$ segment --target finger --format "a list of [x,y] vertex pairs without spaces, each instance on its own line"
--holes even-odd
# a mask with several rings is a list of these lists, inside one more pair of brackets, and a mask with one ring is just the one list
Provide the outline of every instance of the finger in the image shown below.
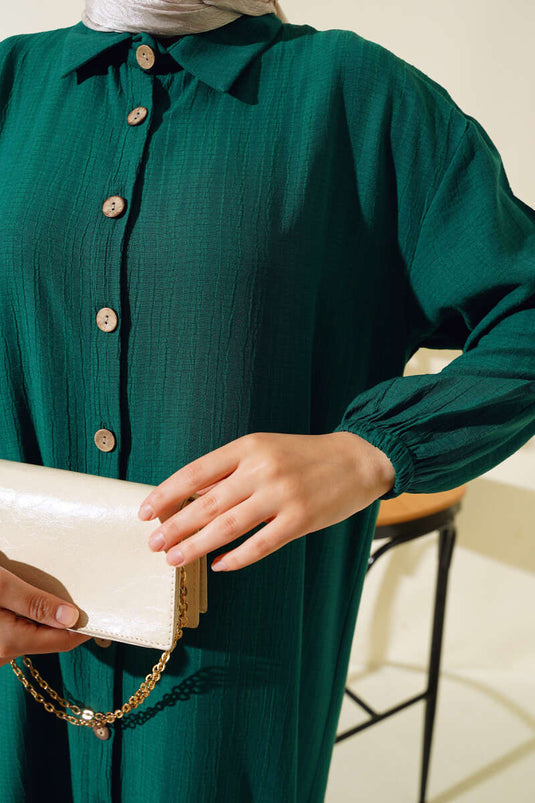
[[52,594],[39,589],[24,581],[4,568],[0,566],[0,606],[15,613],[42,624],[57,628],[70,627],[74,626],[79,617],[79,610],[72,604]]
[[[144,520],[150,520],[164,512],[169,507],[177,504],[177,500],[183,500],[200,489],[205,488],[228,476],[236,469],[246,436],[242,436],[212,451],[207,453],[185,465],[153,489],[140,505],[138,516]],[[153,510],[151,515],[149,509]]]
[[201,495],[205,494],[218,484],[219,483],[211,483],[211,484],[205,487],[206,488],[201,488],[197,489],[196,494]]
[[0,662],[4,664],[21,655],[70,651],[91,637],[84,634],[80,634],[39,624],[28,619],[17,617],[12,611],[0,609]]
[[178,545],[171,548],[167,554],[167,562],[173,566],[185,565],[245,534],[272,515],[271,511],[258,500],[257,495],[253,494],[241,503],[227,510],[212,520],[198,532],[181,541]]
[[281,513],[266,524],[242,544],[232,551],[219,555],[211,568],[218,567],[216,571],[232,571],[243,568],[264,558],[276,551],[291,541],[304,534],[293,529],[289,521]]
[[[207,494],[200,496],[172,515],[165,519],[155,531],[151,533],[149,540],[149,547],[154,551],[166,551],[176,544],[190,536],[228,510],[238,505],[251,495],[253,489],[248,487],[243,479],[238,483],[230,477],[217,484],[215,488]],[[262,515],[272,515],[275,511],[265,508]],[[257,505],[261,503],[255,497]]]

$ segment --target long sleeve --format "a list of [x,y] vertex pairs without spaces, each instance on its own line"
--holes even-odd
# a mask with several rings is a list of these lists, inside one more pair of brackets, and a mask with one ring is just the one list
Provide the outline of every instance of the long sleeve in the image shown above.
[[336,431],[345,430],[357,433],[385,452],[394,465],[396,478],[393,488],[380,498],[391,499],[404,492],[429,493],[453,488],[483,474],[515,452],[535,434],[535,211],[512,193],[499,153],[483,127],[454,103],[444,89],[404,61],[404,86],[392,102],[390,143],[397,200],[397,231],[401,262],[409,287],[407,298],[413,309],[409,317],[412,348],[460,349],[464,352],[437,374],[398,376],[381,382],[357,395],[349,404]]

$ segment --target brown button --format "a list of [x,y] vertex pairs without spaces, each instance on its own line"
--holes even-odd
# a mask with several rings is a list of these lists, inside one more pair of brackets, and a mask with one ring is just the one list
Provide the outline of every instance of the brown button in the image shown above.
[[103,331],[108,332],[113,331],[116,329],[118,322],[118,317],[114,310],[107,307],[102,307],[97,313],[96,318],[97,326]]
[[127,117],[127,121],[129,125],[134,126],[139,124],[145,120],[148,114],[148,108],[141,106],[137,107],[130,111]]
[[136,58],[139,65],[144,69],[150,69],[155,63],[155,54],[153,50],[150,46],[146,45],[140,45],[136,50]]
[[108,452],[112,450],[115,446],[116,441],[114,434],[110,430],[106,429],[99,429],[94,436],[94,441],[96,445],[101,451]]
[[107,639],[98,637],[94,637],[94,639],[98,646],[102,647],[103,648],[109,647],[112,643],[110,639]]
[[103,204],[102,209],[103,213],[108,217],[113,218],[117,217],[123,213],[125,206],[125,202],[123,198],[119,196],[112,196],[107,198]]
[[103,725],[95,725],[92,729],[96,737],[101,740],[106,740],[110,738],[110,730],[107,726]]

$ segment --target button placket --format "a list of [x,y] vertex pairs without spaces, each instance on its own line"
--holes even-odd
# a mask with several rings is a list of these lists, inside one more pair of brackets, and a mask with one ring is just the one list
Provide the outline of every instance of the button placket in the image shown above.
[[[109,245],[106,249],[109,267],[105,282],[107,293],[95,310],[95,324],[101,335],[97,342],[97,362],[103,373],[97,387],[101,388],[99,416],[100,425],[93,434],[93,440],[96,448],[108,467],[110,459],[118,460],[117,451],[120,422],[120,353],[120,320],[121,291],[120,282],[122,255],[126,250],[124,245],[125,229],[129,206],[141,165],[144,148],[149,131],[148,124],[141,126],[148,118],[152,107],[153,77],[148,71],[156,63],[157,53],[150,45],[132,42],[134,61],[128,60],[127,68],[123,73],[128,84],[125,94],[137,103],[124,111],[126,120],[122,136],[119,131],[117,146],[119,161],[114,172],[116,182],[118,176],[121,190],[108,196],[102,203],[101,211],[112,227],[109,237]],[[134,137],[133,130],[139,127],[141,127]],[[112,258],[117,253],[117,260]]]

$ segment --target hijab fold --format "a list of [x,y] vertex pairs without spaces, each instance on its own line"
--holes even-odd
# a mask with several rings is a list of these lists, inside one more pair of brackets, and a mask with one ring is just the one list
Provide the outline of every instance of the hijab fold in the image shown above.
[[173,36],[208,31],[225,25],[243,15],[259,16],[280,11],[276,0],[86,0],[81,20],[85,26],[95,30],[113,32],[148,32],[158,36]]

